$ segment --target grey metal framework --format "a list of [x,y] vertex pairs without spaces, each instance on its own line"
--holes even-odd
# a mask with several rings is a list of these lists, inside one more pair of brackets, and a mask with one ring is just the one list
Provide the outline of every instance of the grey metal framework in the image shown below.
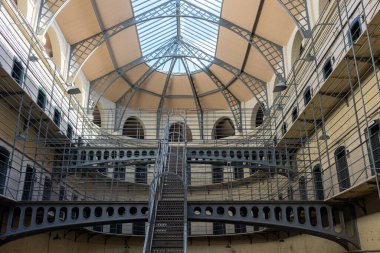
[[[197,138],[199,114],[186,113],[184,126],[190,126],[194,137],[186,146],[186,173],[188,182],[187,209],[189,221],[228,222],[239,224],[255,224],[280,230],[286,229],[320,236],[337,242],[347,247],[348,243],[360,247],[355,225],[356,215],[349,203],[368,194],[380,193],[378,174],[380,133],[378,117],[380,86],[378,75],[380,41],[377,36],[380,29],[380,1],[330,0],[329,12],[322,13],[319,22],[313,29],[313,38],[305,41],[304,50],[293,65],[286,82],[288,86],[276,100],[256,129],[245,122],[252,116],[252,110],[242,110],[243,133],[238,137],[230,124],[224,129],[215,129],[215,123],[222,119],[229,123],[234,116],[225,111],[210,111],[198,105],[203,114],[203,139]],[[133,95],[155,67],[176,60],[188,63],[197,58],[204,60],[209,57],[175,37],[147,58],[139,59],[122,69],[96,81],[94,90],[103,91],[111,81],[132,67],[151,59],[153,67],[148,70],[118,104],[118,110],[102,110],[98,126],[75,99],[67,96],[64,79],[50,67],[54,64],[45,58],[42,50],[29,27],[24,27],[25,21],[7,1],[0,1],[0,28],[1,44],[0,107],[5,113],[0,115],[2,138],[0,172],[0,194],[3,201],[1,207],[0,237],[7,241],[38,232],[103,224],[139,221],[147,221],[152,212],[146,200],[153,196],[148,192],[154,173],[151,165],[158,161],[158,140],[153,133],[157,129],[156,116],[142,115],[140,111],[125,110]],[[116,114],[120,131],[125,113],[144,120],[147,139],[132,138],[115,131],[114,120]],[[344,144],[344,150],[350,150],[350,158],[338,164],[333,155],[337,146]],[[364,193],[341,186],[345,182],[353,183],[351,187],[360,187]],[[225,131],[220,140],[213,136],[215,130]],[[46,100],[40,101],[40,90],[46,91]],[[359,19],[360,29],[351,24]],[[348,173],[341,173],[339,166],[344,166]],[[176,47],[168,49],[169,43],[177,43]],[[213,182],[215,172],[219,173],[217,182]],[[178,117],[172,117],[172,123],[178,122]],[[16,36],[24,36],[26,43]],[[140,130],[140,126],[126,130]],[[191,69],[186,73],[191,79]],[[173,143],[176,148],[184,145]]]
[[307,5],[307,0],[278,0],[287,11],[293,19],[295,22],[299,30],[304,38],[311,38],[312,36],[312,31],[310,26],[310,22],[308,10]]
[[266,203],[242,202],[233,201],[235,202],[215,203],[211,202],[207,203],[201,202],[188,204],[188,219],[192,221],[225,221],[227,218],[230,222],[242,224],[253,224],[268,227],[281,227],[285,229],[289,228],[329,239],[337,242],[347,248],[349,243],[360,248],[360,244],[355,224],[355,216],[353,207],[349,205],[327,205],[323,203],[313,202],[291,202],[277,203],[270,202]]
[[[290,150],[282,149],[271,147],[263,148],[235,147],[217,147],[213,148],[209,147],[189,147],[186,149],[187,163],[220,164],[234,163],[241,164],[245,163],[247,167],[275,172],[274,167],[277,173],[282,173],[291,176],[295,173],[290,165],[294,160],[295,153],[290,152]],[[154,163],[157,157],[157,148],[106,148],[102,147],[96,148],[90,146],[71,150],[77,159],[69,161],[69,168],[90,168],[94,170],[98,169],[95,165],[101,166],[108,163],[139,164],[150,164]]]
[[155,8],[137,16],[124,21],[108,29],[76,43],[71,46],[70,62],[69,66],[68,77],[69,82],[74,80],[76,75],[86,61],[98,47],[113,36],[121,31],[139,23],[151,20],[169,17],[183,17],[199,19],[218,24],[232,31],[244,39],[259,51],[272,68],[279,80],[285,80],[285,72],[284,67],[282,47],[255,34],[251,39],[251,32],[222,18],[212,14],[194,5],[183,0],[180,1],[180,13],[177,12],[177,0],[171,0]]
[[[230,202],[226,201],[218,202],[209,201],[208,203],[200,202],[188,202],[187,209],[188,221],[214,221],[247,224],[252,224],[280,229],[288,229],[325,238],[336,242],[347,248],[351,244],[360,248],[357,231],[355,225],[355,216],[352,206],[340,203],[329,204],[311,201],[296,202],[292,201],[270,202]],[[84,203],[58,203],[52,202],[22,203],[3,205],[1,209],[1,230],[2,243],[33,234],[68,228],[79,228],[99,224],[104,224],[139,221],[147,221],[149,212],[147,203],[94,203],[90,202]]]
[[[267,105],[268,103],[267,93],[264,82],[244,72],[223,61],[209,55],[197,48],[177,38],[173,38],[170,42],[151,53],[132,62],[127,64],[108,74],[95,80],[91,83],[89,99],[89,108],[94,108],[100,98],[112,85],[117,79],[121,77],[133,68],[145,62],[156,60],[153,66],[159,66],[167,62],[172,58],[179,58],[184,61],[189,60],[196,65],[200,64],[191,60],[192,58],[206,61],[217,65],[227,70],[243,82],[246,86],[262,104]],[[155,68],[149,68],[141,77],[116,103],[117,108],[119,113],[115,115],[115,130],[119,129],[124,115],[130,103],[137,91],[143,91],[140,87],[149,76],[154,73]],[[238,129],[242,130],[241,117],[241,109],[240,102],[228,89],[206,66],[202,65],[201,67],[214,83],[223,95],[234,117]],[[164,100],[160,100],[159,110],[162,110]],[[165,92],[161,95],[152,93],[157,96],[165,97]],[[161,114],[157,115],[160,119]],[[167,79],[166,84],[168,83],[169,79]],[[202,112],[200,109],[198,113]],[[198,105],[198,100],[196,104]]]
[[70,0],[41,0],[40,3],[40,11],[38,16],[37,27],[37,33],[41,35],[44,35],[47,31],[52,22],[54,22],[55,18]]
[[138,221],[146,221],[149,213],[148,203],[91,203],[91,202],[79,204],[75,202],[71,203],[54,202],[38,203],[31,203],[22,203],[2,205],[0,209],[2,222],[1,227],[1,237],[0,244],[26,236],[47,231],[62,229],[78,228],[90,225]]

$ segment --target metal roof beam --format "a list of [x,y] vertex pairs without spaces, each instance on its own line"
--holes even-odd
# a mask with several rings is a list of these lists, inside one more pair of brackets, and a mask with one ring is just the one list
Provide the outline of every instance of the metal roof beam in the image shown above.
[[145,22],[151,20],[168,17],[182,17],[199,19],[214,23],[232,31],[244,39],[259,51],[269,64],[278,78],[281,80],[285,80],[285,73],[282,47],[268,40],[256,35],[251,38],[251,32],[237,25],[187,2],[183,0],[181,2],[180,16],[177,15],[176,1],[169,1],[157,7],[142,14],[124,21],[116,25],[90,37],[71,45],[68,74],[68,80],[69,82],[73,81],[76,75],[83,65],[96,49],[106,41],[116,34],[138,23]]
[[[217,65],[227,70],[243,82],[256,98],[260,102],[267,106],[268,105],[267,90],[264,82],[246,73],[219,59],[215,58],[196,48],[180,40],[175,39],[171,41],[164,46],[144,57],[141,57],[132,62],[125,65],[91,82],[89,101],[88,106],[90,109],[94,107],[99,99],[118,78],[123,75],[131,69],[145,62],[153,60],[171,57],[171,58],[176,57],[177,58],[188,57],[209,62]],[[136,90],[140,89],[135,84],[132,88]],[[225,87],[219,90],[224,93]],[[179,42],[181,46],[176,46]]]
[[200,135],[201,139],[204,139],[204,135],[203,118],[203,111],[199,98],[193,79],[188,65],[186,61],[182,57],[181,60],[185,68],[187,77],[189,81],[194,99],[194,101],[196,108],[197,111],[198,121],[200,131]]
[[307,5],[307,0],[278,0],[279,3],[284,7],[288,14],[289,14],[296,24],[303,38],[312,38],[312,30],[310,26],[310,20]]
[[40,35],[45,35],[45,34],[52,23],[54,22],[55,18],[70,0],[41,0],[40,4],[40,8],[37,21],[37,33]]
[[162,117],[162,113],[165,99],[165,96],[167,92],[167,89],[169,85],[175,64],[177,60],[178,59],[172,59],[171,64],[169,68],[169,71],[166,78],[162,94],[157,111],[156,128],[156,135],[157,139],[159,139],[160,127]]

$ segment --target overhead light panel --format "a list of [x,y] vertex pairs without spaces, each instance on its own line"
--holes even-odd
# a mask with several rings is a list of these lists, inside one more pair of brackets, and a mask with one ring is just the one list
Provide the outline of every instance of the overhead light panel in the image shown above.
[[330,139],[330,137],[325,133],[323,133],[319,138],[319,140],[326,141]]
[[287,89],[288,86],[287,86],[285,82],[281,81],[275,85],[274,88],[273,92],[281,92]]
[[73,86],[69,86],[66,90],[69,95],[73,95],[80,94],[81,92],[79,88]]

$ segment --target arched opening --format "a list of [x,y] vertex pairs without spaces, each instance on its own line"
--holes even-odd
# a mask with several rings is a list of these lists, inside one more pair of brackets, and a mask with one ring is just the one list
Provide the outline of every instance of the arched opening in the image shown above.
[[285,135],[287,131],[287,124],[285,121],[282,126],[282,135]]
[[311,101],[312,95],[311,87],[309,86],[305,88],[304,95],[304,104],[305,106]]
[[215,124],[213,129],[212,136],[213,139],[220,139],[235,135],[235,128],[231,119],[230,119],[226,117],[219,119]]
[[61,67],[64,66],[62,54],[65,50],[63,44],[59,38],[59,37],[57,33],[54,28],[55,27],[50,27],[46,33],[45,34],[45,44],[44,46],[47,54],[53,61],[56,66],[56,69],[62,73],[62,71]]
[[291,67],[292,65],[292,68],[296,61],[302,53],[304,49],[302,44],[303,38],[300,32],[298,30],[295,36],[292,47],[291,60]]
[[98,105],[96,105],[94,110],[93,113],[93,120],[92,120],[94,124],[100,127],[102,126],[101,115]]
[[320,164],[318,164],[314,166],[313,171],[313,181],[315,193],[315,196],[317,200],[324,200],[324,196],[323,181],[321,168]]
[[307,200],[307,184],[306,180],[304,176],[301,176],[299,179],[299,185],[300,199],[303,200]]
[[8,175],[9,160],[10,152],[6,149],[4,147],[0,147],[0,194],[4,194],[5,187],[6,183],[7,173]]
[[252,112],[251,121],[252,128],[256,128],[262,125],[264,120],[264,112],[263,107],[259,102],[254,108]]
[[[183,123],[181,122],[178,122],[171,124],[169,131],[169,141],[174,142],[184,142],[186,136],[186,141],[192,141],[192,133],[189,127]],[[186,128],[186,133],[185,131]]]
[[295,122],[297,120],[298,116],[298,107],[294,107],[292,111],[292,122]]
[[129,117],[125,122],[123,126],[122,133],[125,137],[126,136],[137,139],[144,139],[145,137],[144,129],[142,124],[140,120],[136,117]]
[[340,191],[343,191],[349,188],[350,188],[350,180],[348,166],[347,155],[346,148],[343,146],[339,146],[335,151],[335,157],[337,174],[338,182]]

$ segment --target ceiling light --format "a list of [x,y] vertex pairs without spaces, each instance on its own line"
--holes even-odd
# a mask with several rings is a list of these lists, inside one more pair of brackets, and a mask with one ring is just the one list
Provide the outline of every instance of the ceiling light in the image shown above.
[[23,134],[18,134],[15,136],[15,140],[19,140],[26,141],[27,139],[25,135]]
[[323,133],[319,138],[319,140],[326,141],[330,139],[330,137],[325,133]]
[[287,89],[287,86],[285,82],[281,81],[275,85],[274,88],[273,92],[281,92]]
[[74,95],[82,93],[81,92],[79,88],[73,86],[69,86],[66,90],[68,91],[66,92],[70,95]]
[[30,55],[32,56],[29,56],[29,60],[32,62],[36,62],[40,59],[36,56],[34,55]]
[[316,57],[310,54],[309,54],[303,59],[306,61],[311,62],[315,60],[316,58]]

